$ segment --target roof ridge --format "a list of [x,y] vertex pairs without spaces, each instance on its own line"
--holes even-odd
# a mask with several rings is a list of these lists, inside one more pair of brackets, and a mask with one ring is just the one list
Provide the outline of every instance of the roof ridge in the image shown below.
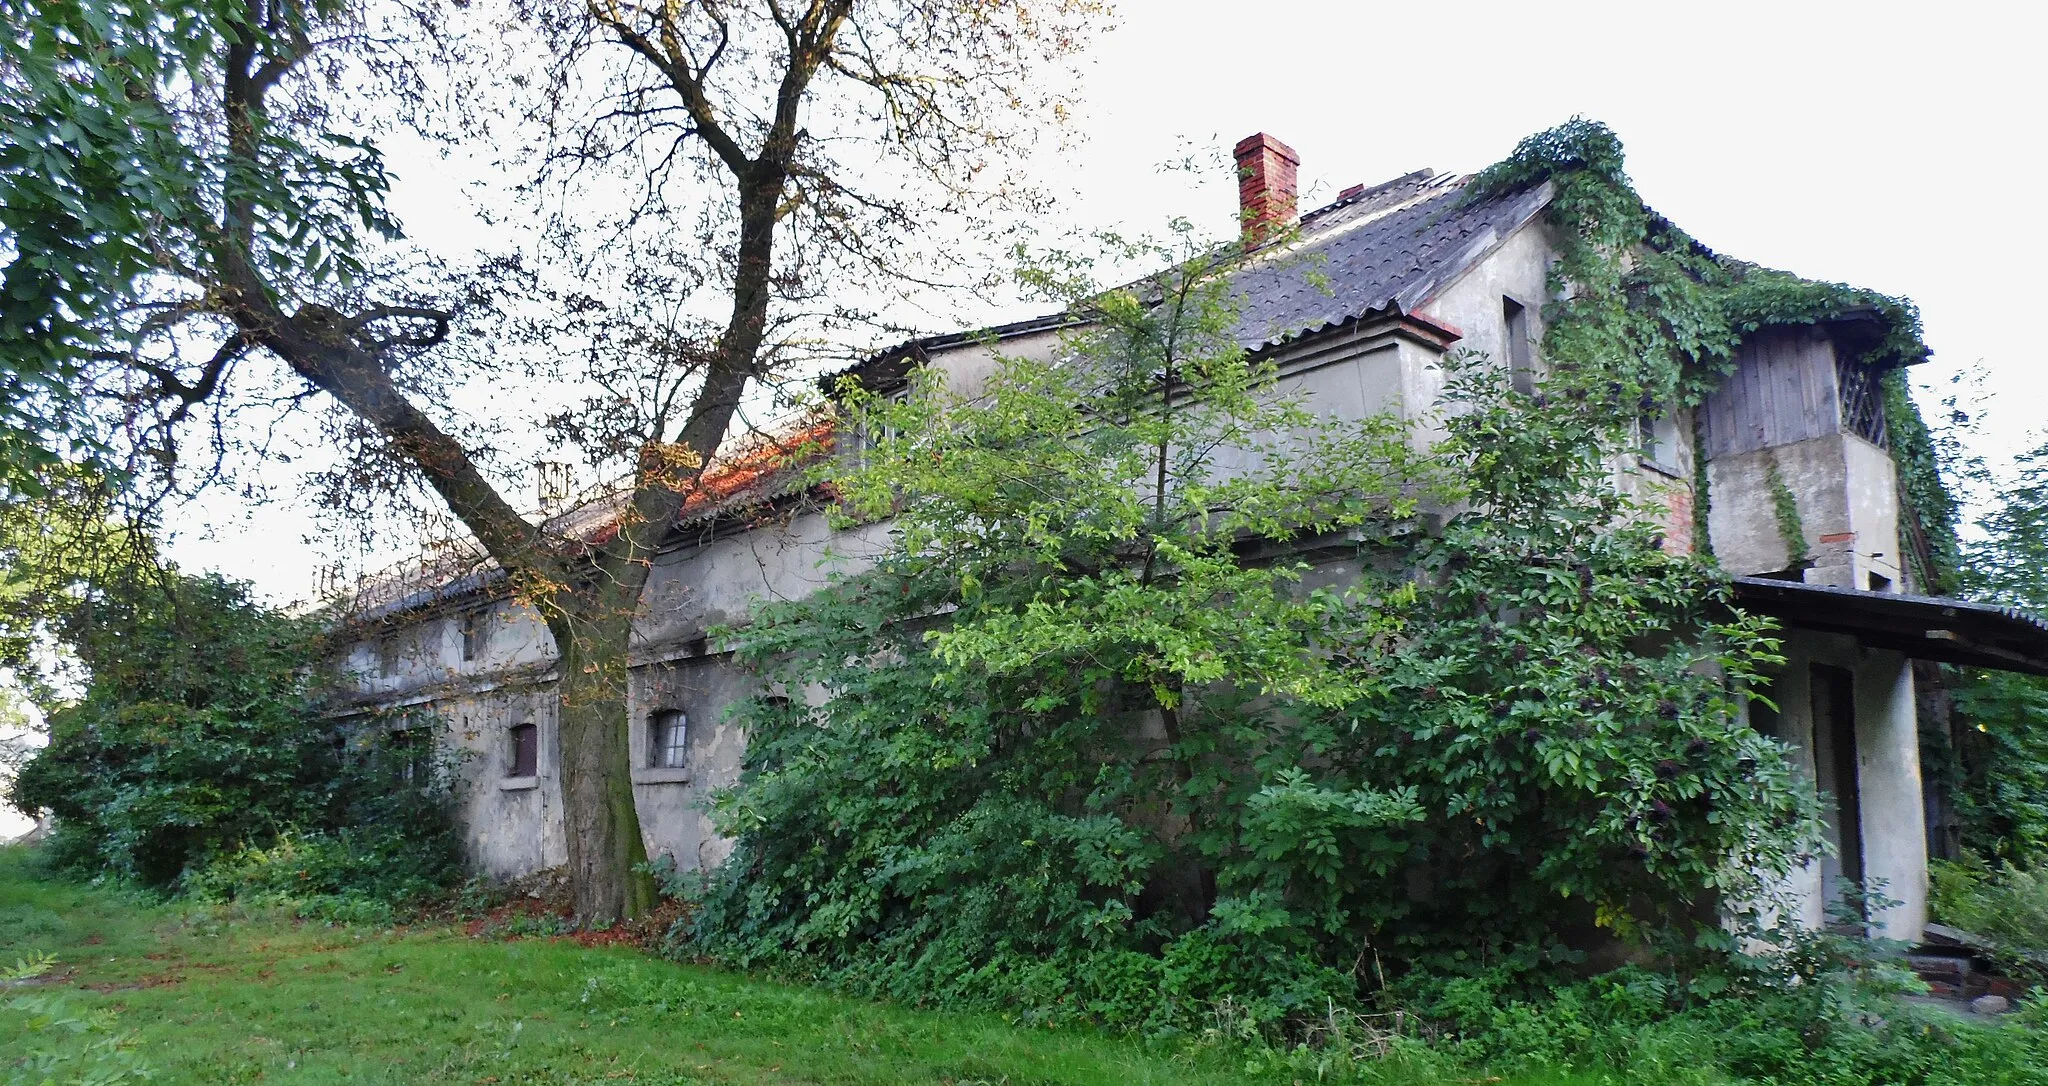
[[1311,220],[1339,210],[1372,200],[1405,185],[1436,180],[1439,176],[1432,168],[1422,168],[1372,186],[1359,186],[1357,191],[1345,190],[1335,201],[1304,213],[1301,217],[1301,225],[1305,227]]

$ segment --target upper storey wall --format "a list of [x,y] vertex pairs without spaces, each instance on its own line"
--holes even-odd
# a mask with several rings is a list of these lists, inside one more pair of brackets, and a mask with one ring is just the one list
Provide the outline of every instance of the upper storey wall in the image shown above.
[[[1477,351],[1506,373],[1517,356],[1526,357],[1540,373],[1540,345],[1544,332],[1542,311],[1550,296],[1549,269],[1556,256],[1549,226],[1538,220],[1512,233],[1488,256],[1421,306],[1419,312],[1462,333],[1454,348]],[[1410,400],[1412,407],[1428,407],[1442,390],[1439,380],[1423,401]],[[1521,321],[1512,329],[1507,314],[1509,301],[1521,308]]]
[[1884,446],[1881,418],[1861,409],[1854,396],[1875,384],[1865,364],[1843,354],[1829,330],[1815,325],[1763,329],[1748,338],[1737,353],[1735,373],[1703,404],[1704,451],[1707,457],[1709,527],[1716,555],[1731,574],[1783,576],[1815,584],[1894,591],[1909,587],[1902,558],[1896,466]]
[[[635,657],[663,658],[712,627],[742,621],[755,600],[800,599],[823,585],[831,571],[855,572],[871,564],[885,528],[874,524],[835,534],[821,512],[810,512],[789,519],[687,541],[658,557],[650,573],[632,643]],[[387,630],[354,643],[340,663],[355,696],[390,703],[518,674],[537,676],[553,666],[556,645],[537,611],[519,600],[496,599],[454,612],[429,613],[396,622]]]

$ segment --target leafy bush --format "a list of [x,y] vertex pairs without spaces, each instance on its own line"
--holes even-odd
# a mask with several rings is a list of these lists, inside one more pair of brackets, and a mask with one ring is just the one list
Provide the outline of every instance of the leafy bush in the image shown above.
[[[1953,721],[1950,729],[1924,728],[1922,738],[1923,771],[1938,787],[1957,817],[1962,847],[1978,855],[2029,863],[2048,855],[2048,678],[1980,668],[1944,667],[1943,684],[1953,696]],[[1946,466],[1984,487],[1990,498],[1973,535],[1962,546],[1961,586],[1971,598],[2048,614],[2048,443],[2015,459],[2016,477],[1990,477],[1980,465],[1953,455]],[[1933,724],[1942,718],[1930,714],[1922,724]]]
[[1958,862],[1934,861],[1930,864],[1930,909],[1936,920],[1986,939],[2000,967],[2038,983],[2048,983],[2048,869],[2021,866],[2007,860],[1995,867],[1973,854]]
[[1633,1081],[1707,1084],[1753,1082],[1798,1086],[1867,1086],[1871,1084],[2048,1084],[2048,1042],[2039,1008],[2029,1008],[2004,1024],[1979,1024],[1947,1011],[1900,1002],[1895,996],[1921,988],[1895,961],[1896,948],[1829,931],[1778,929],[1765,934],[1775,953],[1736,959],[1688,979],[1634,967],[1575,982],[1529,989],[1527,979],[1504,969],[1447,981],[1420,978],[1400,993],[1444,1031],[1436,1047],[1465,1066],[1501,1070],[1616,1071]]
[[[1442,438],[1424,449],[1410,425],[1385,416],[1349,420],[1312,413],[1237,345],[1227,277],[1236,252],[1185,243],[1154,282],[1077,301],[1091,321],[1055,363],[1001,358],[972,401],[927,382],[903,401],[851,394],[867,442],[860,467],[834,480],[852,517],[889,518],[890,542],[872,572],[837,579],[809,599],[766,606],[735,637],[741,658],[800,700],[764,695],[736,711],[749,739],[743,781],[717,798],[716,818],[739,846],[705,892],[687,949],[741,965],[767,965],[895,999],[1006,1006],[1037,1017],[1198,1034],[1221,1006],[1275,1036],[1294,1035],[1411,968],[1466,974],[1507,961],[1523,972],[1574,967],[1585,944],[1665,933],[1727,950],[1712,909],[1751,902],[1819,843],[1813,796],[1775,742],[1742,725],[1736,707],[1776,648],[1763,621],[1728,615],[1725,582],[1706,559],[1665,549],[1655,516],[1613,486],[1611,452],[1639,411],[1571,383],[1542,398],[1512,393],[1479,358],[1448,360]],[[1298,556],[1314,547],[1345,562],[1332,585]]]
[[309,675],[317,628],[252,602],[245,586],[216,577],[188,577],[161,570],[154,576],[106,586],[86,599],[71,640],[90,677],[84,697],[49,714],[50,743],[22,768],[11,801],[23,811],[52,810],[59,827],[48,848],[59,865],[166,890],[196,890],[215,897],[254,895],[406,901],[448,884],[460,861],[445,781],[422,739],[431,728],[395,729],[380,720],[345,737],[323,715]]

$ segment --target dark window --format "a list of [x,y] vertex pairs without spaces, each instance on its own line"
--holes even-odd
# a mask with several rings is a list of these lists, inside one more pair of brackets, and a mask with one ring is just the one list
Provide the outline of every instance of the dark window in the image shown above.
[[426,783],[432,776],[430,759],[432,752],[431,735],[423,729],[395,729],[386,737],[383,756],[399,781]]
[[685,768],[687,764],[687,715],[679,710],[661,710],[653,715],[650,728],[651,748],[650,765],[659,768]]
[[389,759],[400,781],[409,782],[414,779],[416,767],[412,757],[412,751],[415,741],[411,732],[406,730],[398,730],[391,732],[387,740]]
[[1865,439],[1882,448],[1888,448],[1888,436],[1883,405],[1883,390],[1879,376],[1872,367],[1838,352],[1836,367],[1840,401],[1841,422],[1843,429]]
[[1639,439],[1639,454],[1644,461],[1672,474],[1678,474],[1683,439],[1677,414],[1673,410],[1655,414],[1646,413],[1639,416],[1637,423]]
[[538,733],[536,725],[527,722],[510,728],[511,756],[511,766],[508,777],[529,777],[537,775],[538,753]]
[[377,653],[380,672],[388,676],[396,674],[400,655],[397,634],[386,634],[377,641]]
[[471,611],[461,617],[462,659],[466,661],[473,661],[480,655],[486,639],[485,625],[486,613],[481,611]]
[[1847,902],[1860,914],[1864,908],[1860,898],[1846,897],[1859,890],[1864,879],[1860,787],[1852,673],[1844,669],[1817,664],[1809,666],[1813,730],[1812,746],[1818,789],[1821,794],[1824,836],[1830,848],[1821,858],[1824,903],[1829,906]]
[[1514,390],[1525,395],[1534,393],[1536,383],[1533,345],[1531,341],[1526,308],[1511,298],[1502,297],[1504,338],[1511,383]]

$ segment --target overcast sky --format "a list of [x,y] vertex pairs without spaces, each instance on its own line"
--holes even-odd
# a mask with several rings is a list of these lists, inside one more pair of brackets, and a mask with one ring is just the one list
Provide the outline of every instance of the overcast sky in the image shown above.
[[[1059,167],[1058,186],[1074,191],[1064,216],[1075,227],[1157,227],[1168,214],[1185,214],[1221,232],[1234,228],[1235,182],[1226,169],[1204,184],[1157,169],[1192,145],[1224,148],[1256,130],[1276,135],[1300,151],[1304,209],[1328,200],[1347,184],[1380,181],[1420,168],[1467,173],[1501,159],[1521,137],[1579,114],[1608,123],[1625,141],[1630,175],[1648,202],[1714,250],[1764,264],[1910,297],[1921,305],[1935,359],[1914,372],[1919,384],[1943,387],[1957,374],[1975,375],[1988,399],[1979,450],[1997,465],[2042,437],[2048,416],[2041,273],[2048,223],[2039,206],[2048,89],[2040,7],[2026,4],[1710,3],[1383,4],[1298,0],[1246,3],[1122,0],[1118,26],[1088,61],[1082,141]],[[329,548],[310,534],[310,511],[287,500],[248,513],[225,495],[175,517],[173,553],[188,569],[215,568],[250,580],[277,602],[306,597]],[[397,208],[415,224],[460,237],[460,215],[447,205],[463,178],[433,158],[397,158]]]

